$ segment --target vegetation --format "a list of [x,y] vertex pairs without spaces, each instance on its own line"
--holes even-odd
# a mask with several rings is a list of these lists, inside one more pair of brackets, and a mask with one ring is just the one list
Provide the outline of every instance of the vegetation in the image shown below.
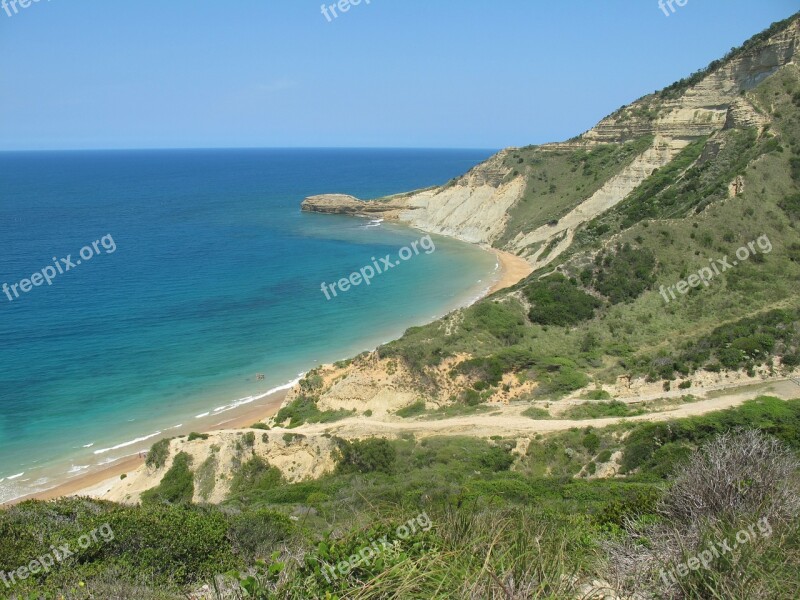
[[[205,583],[230,590],[234,598],[394,597],[429,597],[458,595],[466,587],[478,586],[488,598],[504,589],[526,590],[527,597],[572,597],[578,593],[573,575],[618,582],[622,586],[634,576],[660,594],[658,571],[687,558],[708,539],[720,539],[767,515],[774,532],[734,563],[716,563],[707,571],[681,581],[683,598],[702,588],[719,591],[721,597],[793,598],[800,586],[796,456],[800,448],[800,402],[763,398],[733,409],[692,419],[570,430],[533,441],[521,455],[515,454],[516,441],[498,437],[490,441],[459,437],[343,442],[337,472],[314,481],[288,484],[264,461],[253,457],[237,472],[231,498],[223,508],[154,503],[128,507],[84,499],[24,503],[0,513],[0,570],[14,570],[22,558],[40,556],[53,544],[73,540],[107,522],[115,534],[113,540],[92,545],[52,571],[37,573],[20,585],[18,592],[73,598],[105,597],[180,598]],[[334,577],[324,567],[334,567],[382,538],[395,542],[372,559]],[[626,477],[609,480],[591,478],[621,450]],[[724,433],[743,425],[761,430],[738,437]],[[693,500],[725,490],[725,503]],[[397,535],[409,521],[418,525],[403,538]],[[655,545],[638,545],[641,535],[648,535]],[[214,579],[236,570],[239,578]],[[696,506],[714,507],[702,513],[690,512]],[[660,545],[668,538],[685,545]],[[728,489],[716,484],[730,480]]]
[[288,421],[288,426],[294,428],[306,423],[326,423],[336,421],[352,415],[352,412],[344,410],[332,411],[320,411],[317,405],[317,399],[309,396],[300,396],[279,410],[275,418],[276,424],[286,424]]
[[165,466],[169,454],[170,438],[165,438],[154,443],[147,455],[146,460],[146,465],[151,468],[159,469]]
[[191,462],[191,457],[183,451],[176,455],[170,468],[165,474],[159,485],[142,494],[142,502],[148,504],[186,504],[191,502],[194,494],[194,474],[190,468]]
[[562,275],[556,275],[527,285],[524,290],[526,296],[532,305],[529,314],[530,322],[546,325],[568,326],[593,318],[595,310],[601,305],[600,301],[579,289],[574,281],[569,281]]

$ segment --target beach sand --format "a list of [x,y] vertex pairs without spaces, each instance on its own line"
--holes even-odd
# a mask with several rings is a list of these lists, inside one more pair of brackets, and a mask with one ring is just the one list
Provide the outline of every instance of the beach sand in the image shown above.
[[492,294],[498,291],[514,285],[529,275],[533,270],[531,266],[525,259],[510,253],[496,249],[491,249],[497,257],[500,263],[501,271],[500,278],[489,291],[488,294]]
[[[66,496],[84,495],[95,496],[102,495],[119,483],[121,475],[134,471],[144,463],[144,456],[129,456],[121,459],[103,468],[83,474],[48,490],[15,500],[9,504],[15,504],[25,500],[35,499],[40,500],[50,500]],[[213,425],[205,427],[203,432],[231,429],[247,428],[254,423],[265,420],[278,412],[289,390],[281,390],[271,395],[219,416],[225,417]],[[516,284],[532,272],[530,264],[524,259],[504,251],[491,249],[499,261],[500,271],[498,279],[485,295],[488,295]],[[189,431],[175,431],[175,435],[186,435]]]

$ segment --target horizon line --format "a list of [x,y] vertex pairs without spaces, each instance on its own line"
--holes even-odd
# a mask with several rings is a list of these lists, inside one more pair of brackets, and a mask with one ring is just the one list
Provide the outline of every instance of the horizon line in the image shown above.
[[498,151],[508,148],[514,148],[518,146],[487,147],[425,146],[217,146],[192,146],[186,147],[176,146],[174,147],[127,147],[95,148],[54,148],[32,149],[0,149],[0,153],[42,153],[65,152],[117,152],[140,151],[198,151],[221,150],[475,150]]

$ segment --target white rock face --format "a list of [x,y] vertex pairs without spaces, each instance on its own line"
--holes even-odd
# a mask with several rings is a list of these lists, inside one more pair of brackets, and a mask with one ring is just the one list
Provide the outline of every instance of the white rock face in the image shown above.
[[496,188],[486,183],[480,186],[464,185],[460,184],[449,188],[422,192],[408,199],[408,209],[400,213],[400,220],[420,229],[457,238],[468,242],[480,244],[490,244],[503,234],[508,212],[521,197],[525,189],[525,178],[520,176]]

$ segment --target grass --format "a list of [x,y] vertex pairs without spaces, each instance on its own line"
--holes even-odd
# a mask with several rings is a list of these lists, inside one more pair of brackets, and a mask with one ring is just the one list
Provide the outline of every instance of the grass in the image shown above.
[[605,144],[591,150],[559,151],[534,146],[517,149],[506,158],[506,167],[526,176],[526,187],[522,200],[511,209],[509,225],[497,245],[502,245],[522,232],[526,233],[556,221],[595,192],[609,179],[621,171],[652,144],[653,138],[644,137],[622,145]]
[[402,418],[410,418],[424,414],[426,410],[426,404],[424,400],[419,400],[410,405],[407,406],[396,411],[394,414]]
[[521,415],[532,419],[539,420],[551,419],[552,417],[549,411],[545,409],[537,407],[529,407],[522,412]]
[[613,417],[625,417],[641,415],[648,412],[642,408],[631,408],[631,406],[622,402],[593,402],[572,407],[568,409],[562,414],[562,418],[567,419],[581,420],[586,419],[595,419]]

